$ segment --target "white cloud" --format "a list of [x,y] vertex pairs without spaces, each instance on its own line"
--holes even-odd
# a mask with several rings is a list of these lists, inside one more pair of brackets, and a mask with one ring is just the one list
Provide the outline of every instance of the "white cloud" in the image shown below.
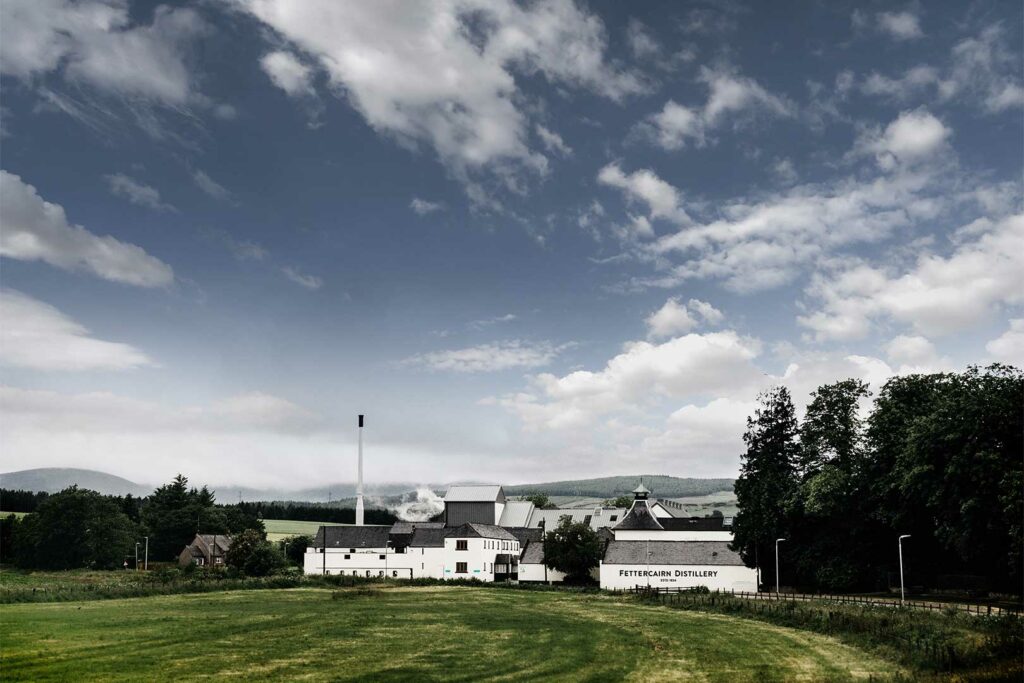
[[657,434],[643,438],[637,450],[656,461],[673,462],[681,459],[688,464],[684,470],[689,475],[706,467],[711,471],[737,471],[745,445],[742,439],[746,426],[746,420],[757,408],[757,402],[718,398],[703,405],[690,404],[677,409],[668,416],[663,427]]
[[1000,336],[988,342],[984,347],[993,360],[1013,365],[1019,368],[1024,368],[1024,319],[1017,318],[1009,320],[1009,328]]
[[893,38],[901,41],[918,39],[924,36],[918,16],[908,11],[901,12],[882,12],[876,15],[879,28]]
[[687,304],[682,304],[676,296],[668,299],[660,309],[646,318],[645,322],[648,328],[648,338],[652,339],[669,337],[690,332],[698,326],[700,317],[705,322],[713,325],[720,323],[723,319],[723,314],[709,303],[691,298]]
[[55,308],[15,290],[5,288],[0,290],[0,364],[49,371],[127,370],[154,364],[145,354],[128,344],[106,341],[91,337],[87,329]]
[[899,163],[914,163],[931,157],[945,149],[952,132],[945,124],[925,109],[921,108],[916,110],[903,112],[887,126],[884,132],[871,132],[858,141],[858,148],[874,154],[878,165],[884,169],[892,169]]
[[866,94],[902,101],[917,99],[929,93],[940,102],[960,100],[972,105],[980,105],[982,110],[990,114],[1024,106],[1024,88],[1021,83],[1018,52],[1009,45],[1003,25],[995,23],[980,31],[977,35],[958,42],[951,51],[947,64],[941,68],[923,64],[912,67],[897,76],[888,76],[873,72],[864,79],[860,89]]
[[2,72],[29,81],[40,75],[60,70],[68,80],[88,83],[113,94],[146,98],[177,106],[187,104],[194,94],[194,85],[186,61],[187,47],[208,28],[194,9],[157,6],[151,24],[132,26],[128,4],[114,0],[106,2],[90,1],[75,3],[62,0],[10,0],[0,4],[0,68]]
[[584,428],[604,414],[630,409],[661,399],[695,398],[735,391],[756,385],[761,380],[761,373],[751,362],[760,354],[759,340],[739,336],[733,330],[704,334],[690,334],[658,344],[640,341],[627,343],[622,352],[613,357],[601,371],[579,370],[564,376],[541,374],[533,377],[533,390],[503,397],[499,402],[520,418],[527,430]]
[[900,366],[899,374],[907,374],[911,372],[925,373],[937,371],[948,362],[940,357],[933,343],[926,338],[918,335],[898,335],[885,345],[886,354],[890,361]]
[[651,115],[637,128],[640,132],[664,149],[672,151],[683,148],[688,140],[698,147],[707,144],[709,132],[722,125],[728,116],[744,113],[750,116],[792,116],[796,109],[788,100],[770,93],[754,80],[723,69],[711,69],[703,67],[700,78],[708,87],[708,98],[701,109],[681,105],[671,99],[667,101],[661,111]]
[[972,226],[971,238],[956,245],[948,257],[925,253],[903,274],[891,274],[885,270],[862,264],[842,267],[837,272],[815,276],[807,293],[820,303],[818,310],[798,318],[799,323],[813,331],[817,339],[856,339],[864,336],[870,331],[874,318],[888,318],[903,323],[928,336],[951,334],[968,328],[990,317],[1002,306],[1024,303],[1024,291],[1020,286],[1020,273],[1024,271],[1024,213],[995,222]]
[[535,343],[518,340],[512,340],[464,348],[418,354],[401,361],[403,365],[421,366],[437,371],[448,371],[464,373],[494,372],[517,368],[534,368],[548,365],[562,352],[572,345],[566,344],[556,346],[547,342]]
[[41,260],[59,268],[72,271],[84,270],[108,280],[146,287],[169,286],[175,280],[171,267],[146,253],[141,247],[120,241],[110,236],[100,237],[77,225],[69,225],[63,207],[42,200],[34,187],[24,182],[19,176],[0,170],[0,204],[3,208],[0,224],[0,255],[26,261]]
[[444,209],[444,205],[439,202],[433,202],[419,198],[413,198],[410,204],[410,208],[417,214],[421,216],[440,211]]
[[312,70],[297,59],[292,53],[284,51],[274,51],[263,56],[260,61],[260,65],[263,70],[271,79],[275,85],[293,97],[314,95],[315,93],[312,83]]
[[159,191],[155,188],[141,183],[126,175],[118,173],[104,176],[108,183],[112,194],[126,198],[131,203],[158,210],[176,211],[175,207],[162,201]]
[[538,124],[536,128],[537,133],[548,152],[558,154],[564,157],[568,157],[572,155],[573,150],[564,141],[561,136],[542,125]]
[[198,169],[193,172],[193,180],[197,187],[212,198],[228,202],[232,202],[232,196],[229,190],[211,178],[208,174]]
[[652,36],[645,25],[640,21],[632,17],[627,24],[626,35],[627,42],[634,56],[639,59],[643,59],[656,56],[661,52],[661,47],[657,40]]
[[309,290],[318,290],[323,286],[324,282],[322,278],[313,275],[305,274],[296,268],[289,266],[283,266],[280,271],[290,280]]
[[681,197],[677,189],[657,176],[652,170],[644,169],[625,174],[617,163],[611,163],[602,168],[597,177],[598,181],[602,184],[622,190],[629,201],[639,201],[646,204],[651,219],[661,218],[677,222],[689,222],[689,217],[680,205]]
[[464,184],[474,201],[486,202],[486,191],[473,178],[484,172],[513,189],[521,189],[523,174],[546,173],[546,158],[529,148],[527,115],[519,108],[516,74],[542,76],[552,83],[586,89],[617,100],[646,87],[637,76],[614,69],[605,61],[606,37],[602,21],[567,0],[549,0],[523,5],[510,1],[492,2],[473,0],[409,5],[394,2],[340,3],[327,0],[303,3],[301,10],[286,0],[253,0],[244,7],[315,61],[335,87],[374,129],[412,147],[425,142]]

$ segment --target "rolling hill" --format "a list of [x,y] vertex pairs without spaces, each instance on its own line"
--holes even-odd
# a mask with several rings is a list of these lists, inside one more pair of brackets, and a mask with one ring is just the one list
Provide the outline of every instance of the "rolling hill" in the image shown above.
[[734,479],[725,478],[715,479],[682,478],[663,475],[631,475],[590,479],[573,480],[545,483],[504,486],[504,490],[507,495],[518,496],[534,493],[541,493],[551,496],[573,496],[603,498],[609,498],[629,494],[637,485],[642,478],[643,483],[658,498],[670,498],[705,495],[722,491],[733,491]]
[[54,493],[73,485],[92,490],[107,495],[122,495],[145,496],[152,492],[152,487],[139,484],[117,476],[94,470],[71,468],[38,468],[0,474],[0,487],[13,490],[40,491]]

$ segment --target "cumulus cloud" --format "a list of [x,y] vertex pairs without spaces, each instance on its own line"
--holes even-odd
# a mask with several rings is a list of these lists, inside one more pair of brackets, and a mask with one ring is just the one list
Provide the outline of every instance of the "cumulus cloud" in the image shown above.
[[677,296],[668,299],[662,307],[647,317],[645,321],[648,328],[648,335],[649,339],[664,338],[687,333],[696,328],[700,323],[700,319],[709,324],[717,324],[723,320],[723,314],[709,303],[691,298],[687,304],[682,304]]
[[909,68],[897,75],[889,75],[873,72],[864,78],[860,87],[864,94],[902,101],[915,100],[929,94],[939,102],[959,100],[971,105],[980,105],[984,113],[995,114],[1024,105],[1024,88],[1021,81],[1019,65],[1019,53],[1011,47],[1002,24],[994,23],[981,30],[977,35],[963,39],[954,46],[946,63],[941,66],[921,64]]
[[418,354],[400,361],[402,365],[419,366],[438,371],[448,371],[464,373],[494,372],[517,368],[534,368],[548,365],[561,353],[572,346],[571,344],[554,345],[548,342],[530,342],[519,340],[512,340],[494,343],[482,344],[477,346]]
[[193,78],[187,63],[188,46],[207,31],[207,25],[192,8],[156,7],[151,24],[132,25],[128,4],[117,0],[73,2],[62,0],[11,0],[0,5],[0,71],[29,82],[45,73],[58,72],[68,81],[88,84],[110,94],[147,99],[174,106],[182,106],[196,99]]
[[610,359],[601,371],[578,370],[561,377],[547,373],[534,376],[532,390],[503,397],[499,402],[520,418],[527,430],[584,428],[602,415],[639,406],[659,398],[698,397],[732,391],[757,384],[762,374],[751,362],[760,354],[761,345],[758,340],[741,336],[731,330],[706,334],[689,334],[658,344],[640,341],[627,343],[621,353]]
[[1009,328],[1000,336],[988,342],[984,347],[993,360],[1013,365],[1019,368],[1024,368],[1024,319],[1019,318],[1009,320]]
[[417,214],[421,216],[440,211],[444,209],[444,205],[439,202],[433,202],[416,197],[410,203],[410,208]]
[[139,182],[124,174],[119,173],[103,176],[107,181],[111,191],[114,195],[124,197],[131,203],[157,210],[176,211],[175,207],[162,201],[160,194],[157,189]]
[[650,219],[663,219],[683,223],[689,222],[689,217],[681,205],[681,194],[675,187],[660,178],[650,169],[642,169],[628,174],[623,172],[618,163],[611,163],[602,168],[596,178],[601,184],[621,190],[630,202],[639,202],[646,205]]
[[787,99],[770,93],[754,80],[723,69],[711,69],[704,67],[701,72],[700,80],[708,86],[708,98],[702,107],[697,108],[681,105],[670,98],[660,112],[654,113],[638,127],[640,133],[664,149],[672,151],[683,148],[688,141],[698,147],[706,144],[710,131],[723,124],[730,115],[734,116],[743,113],[753,116],[792,116],[796,109]]
[[0,317],[4,323],[0,327],[0,364],[46,371],[128,370],[154,364],[145,353],[128,344],[102,340],[92,337],[87,329],[55,308],[18,291],[5,288],[0,290]]
[[921,255],[913,266],[901,273],[864,264],[841,266],[837,272],[815,276],[806,293],[818,304],[817,310],[799,317],[798,322],[812,331],[818,340],[863,338],[871,329],[873,319],[886,318],[903,323],[928,336],[951,334],[965,329],[990,317],[1002,306],[1024,303],[1024,295],[1020,286],[1020,273],[1024,271],[1024,214],[1016,214],[993,224],[989,223],[973,226],[970,236],[954,246],[949,256],[927,253]]
[[81,226],[69,224],[63,208],[40,197],[35,187],[24,182],[19,176],[0,170],[0,204],[3,208],[0,224],[0,255],[26,261],[40,260],[62,269],[72,271],[86,271],[107,280],[146,287],[169,286],[175,280],[171,267],[147,253],[141,247],[120,241],[111,236],[98,236]]
[[315,94],[312,83],[312,70],[301,62],[294,54],[284,51],[274,51],[263,56],[260,61],[260,66],[276,86],[292,97],[310,96]]
[[646,89],[638,76],[612,67],[605,59],[607,38],[601,21],[569,0],[549,0],[523,5],[508,0],[499,2],[462,1],[408,5],[391,2],[339,3],[328,0],[304,3],[300,11],[287,0],[254,0],[243,7],[323,68],[331,83],[374,129],[412,147],[426,143],[465,185],[474,201],[487,201],[477,179],[484,172],[513,189],[521,188],[523,175],[545,174],[548,165],[543,155],[530,148],[528,117],[518,104],[517,75],[537,75],[560,85],[586,89],[615,100]]
[[874,154],[877,164],[884,169],[892,169],[899,163],[907,164],[914,163],[931,157],[945,149],[952,132],[945,124],[925,109],[903,112],[881,132],[873,131],[863,136],[858,142],[855,153],[859,150]]
[[924,33],[920,26],[919,17],[913,13],[908,11],[901,12],[879,12],[876,17],[879,29],[895,39],[901,41],[912,40],[924,37]]
[[536,128],[537,133],[548,152],[560,155],[560,156],[567,157],[572,155],[572,149],[564,141],[561,136],[542,125],[538,124]]

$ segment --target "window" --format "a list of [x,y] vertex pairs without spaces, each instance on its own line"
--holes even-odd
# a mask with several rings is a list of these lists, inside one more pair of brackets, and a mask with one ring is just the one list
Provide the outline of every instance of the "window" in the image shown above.
[[349,560],[350,559],[350,555],[349,554],[345,554],[344,557],[345,560]]
[[384,561],[386,556],[382,554],[383,555],[379,555],[379,559]]
[[456,551],[468,551],[468,540],[456,540]]
[[617,520],[617,515],[611,515],[609,520],[613,522]]
[[456,573],[468,573],[468,566],[466,562],[456,562]]
[[354,548],[350,548],[349,551],[351,553],[355,553],[356,551],[356,549]]

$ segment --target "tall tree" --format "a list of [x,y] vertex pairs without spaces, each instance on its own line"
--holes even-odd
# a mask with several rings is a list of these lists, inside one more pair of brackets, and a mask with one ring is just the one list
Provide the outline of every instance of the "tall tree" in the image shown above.
[[585,522],[573,522],[567,517],[556,528],[544,535],[543,544],[545,565],[549,568],[565,573],[567,582],[585,583],[592,581],[589,571],[598,566],[604,545],[599,535]]
[[734,486],[739,510],[734,520],[734,547],[749,566],[761,565],[762,570],[768,569],[766,580],[775,581],[771,563],[766,561],[771,556],[774,540],[786,534],[788,509],[792,502],[796,484],[796,463],[798,455],[798,424],[790,393],[785,387],[777,387],[759,395],[759,405],[753,417],[748,417],[744,440],[748,449],[742,457],[741,473]]
[[828,464],[834,464],[844,471],[850,471],[862,453],[863,425],[859,414],[861,401],[870,396],[868,384],[856,379],[848,379],[843,381],[822,386],[812,393],[800,430],[799,470],[804,480],[814,476]]

